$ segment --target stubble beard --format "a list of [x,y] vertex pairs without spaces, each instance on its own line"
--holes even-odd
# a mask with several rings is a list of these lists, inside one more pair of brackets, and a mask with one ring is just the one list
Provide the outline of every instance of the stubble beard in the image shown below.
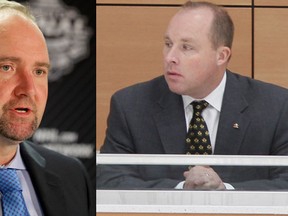
[[0,117],[0,134],[1,136],[11,140],[12,141],[22,141],[27,139],[31,137],[34,133],[38,127],[38,121],[36,107],[33,102],[32,102],[34,109],[34,117],[30,119],[28,119],[13,117],[8,113],[8,109],[9,105],[14,103],[16,102],[12,102],[5,105],[4,106],[2,110],[3,112],[1,116]]
[[29,138],[33,135],[36,130],[38,126],[38,121],[36,116],[29,124],[26,122],[25,121],[25,126],[19,128],[19,124],[21,124],[22,120],[18,120],[17,125],[18,123],[18,126],[15,126],[15,124],[10,122],[9,121],[5,116],[2,116],[0,119],[0,134],[5,137],[13,141],[21,141],[25,140]]

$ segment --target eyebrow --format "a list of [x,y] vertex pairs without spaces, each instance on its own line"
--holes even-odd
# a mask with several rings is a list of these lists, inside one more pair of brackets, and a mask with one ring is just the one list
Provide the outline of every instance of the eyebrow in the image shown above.
[[[16,63],[20,63],[21,61],[21,59],[16,57],[0,57],[0,62],[9,61],[15,62]],[[37,62],[33,65],[41,67],[45,67],[49,70],[51,67],[52,66],[48,63],[44,62]]]
[[191,38],[184,38],[180,40],[183,42],[193,42],[193,39]]
[[19,62],[20,62],[20,59],[16,57],[0,57],[0,62],[6,61]]
[[49,70],[51,67],[52,66],[48,63],[42,62],[36,62],[35,65],[41,67],[45,67]]
[[[187,43],[192,42],[194,41],[193,38],[184,38],[180,40],[183,42],[189,42]],[[165,35],[164,38],[164,40],[171,40],[171,38],[167,35]]]

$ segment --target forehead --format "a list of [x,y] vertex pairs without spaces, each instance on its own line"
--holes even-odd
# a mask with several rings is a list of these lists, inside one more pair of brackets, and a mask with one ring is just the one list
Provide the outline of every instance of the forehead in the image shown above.
[[[48,61],[48,52],[46,44],[44,37],[42,33],[39,29],[34,22],[20,15],[11,14],[7,16],[2,16],[1,11],[0,14],[0,54],[6,53],[10,52],[16,54],[38,55],[42,58]],[[37,56],[31,56],[32,58]]]
[[17,11],[13,10],[6,10],[2,9],[1,11],[0,9],[0,28],[3,30],[9,29],[13,28],[17,26],[18,28],[15,30],[22,29],[23,25],[27,28],[31,29],[34,28],[35,32],[38,28],[37,25],[33,21],[23,14]]
[[198,8],[192,9],[190,8],[182,9],[172,17],[167,29],[167,34],[184,35],[186,35],[186,37],[192,37],[196,35],[203,34],[208,34],[211,28],[211,26],[213,19],[213,13],[211,9],[204,7],[200,7],[202,8]]

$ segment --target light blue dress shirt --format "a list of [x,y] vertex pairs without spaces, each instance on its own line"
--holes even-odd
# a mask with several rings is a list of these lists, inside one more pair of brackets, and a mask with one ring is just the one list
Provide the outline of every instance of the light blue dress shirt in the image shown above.
[[[25,202],[30,215],[31,216],[42,216],[43,214],[41,210],[40,205],[38,200],[33,186],[31,180],[29,173],[27,171],[22,159],[20,152],[21,144],[18,146],[16,154],[13,160],[7,166],[7,168],[13,168],[17,170],[17,174],[19,178],[21,186],[22,186],[22,191]],[[2,216],[2,208],[0,204],[0,216]],[[1,195],[0,193],[0,197],[1,199]]]

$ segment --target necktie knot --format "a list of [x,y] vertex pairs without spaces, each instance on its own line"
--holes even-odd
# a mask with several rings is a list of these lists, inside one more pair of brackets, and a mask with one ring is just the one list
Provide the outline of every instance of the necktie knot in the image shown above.
[[193,107],[195,113],[195,111],[202,113],[202,112],[209,104],[207,101],[203,100],[199,101],[194,101],[191,103]]

